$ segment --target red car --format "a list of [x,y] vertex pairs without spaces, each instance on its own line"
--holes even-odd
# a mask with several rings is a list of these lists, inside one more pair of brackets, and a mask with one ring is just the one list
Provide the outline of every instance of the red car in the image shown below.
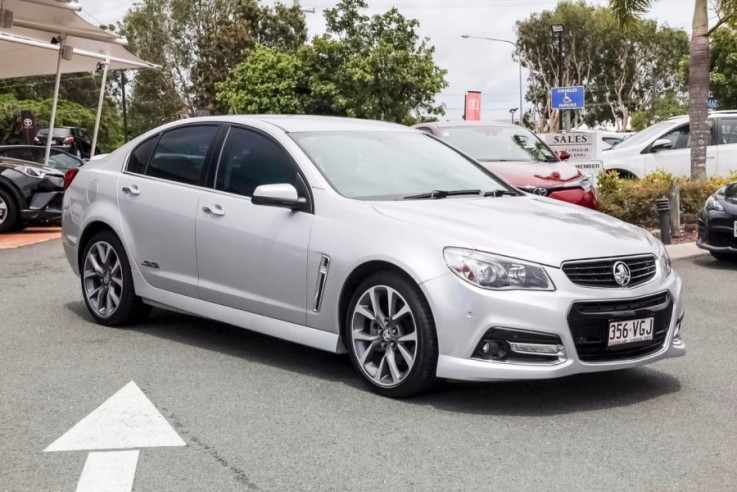
[[542,196],[546,196],[593,209],[598,210],[598,201],[594,190],[592,177],[581,173],[575,166],[563,161],[569,157],[565,153],[560,157],[533,133],[518,125],[489,122],[464,122],[442,122],[424,123],[413,126],[448,143],[482,163],[485,167],[519,189]]

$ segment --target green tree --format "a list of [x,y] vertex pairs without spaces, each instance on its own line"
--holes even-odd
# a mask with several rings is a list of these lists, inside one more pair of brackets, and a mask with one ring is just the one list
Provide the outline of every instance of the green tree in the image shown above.
[[[535,14],[517,23],[517,35],[523,64],[528,67],[530,75],[527,99],[533,103],[533,113],[529,119],[538,121],[537,130],[550,131],[559,128],[559,112],[551,109],[550,102],[550,89],[557,85],[582,85],[586,87],[586,109],[578,114],[574,126],[581,122],[591,126],[611,121],[621,130],[625,130],[632,112],[649,110],[660,94],[670,90],[681,91],[681,82],[678,76],[678,63],[688,50],[688,39],[685,31],[662,26],[653,21],[636,20],[637,28],[620,35],[612,36],[617,27],[614,16],[608,9],[588,5],[581,1],[559,3],[555,10]],[[563,24],[561,67],[562,80],[558,81],[558,44],[551,31],[551,25]]]
[[307,81],[302,59],[297,54],[263,46],[259,46],[252,51],[243,63],[239,64],[228,80],[218,84],[218,102],[227,108],[229,113],[268,114],[297,114],[306,112],[308,104],[308,89],[305,85]]
[[139,56],[163,67],[158,71],[140,71],[132,84],[131,109],[131,128],[134,134],[184,115],[194,116],[199,108],[216,112],[224,110],[216,105],[217,84],[226,80],[231,72],[257,43],[289,50],[293,50],[305,43],[307,36],[304,16],[298,8],[259,6],[257,0],[144,0],[133,6],[124,19],[120,31],[128,40],[130,49]]
[[632,113],[632,131],[640,131],[655,123],[677,116],[686,114],[688,106],[686,97],[679,93],[674,91],[669,91],[664,95],[659,97],[653,101],[649,110],[642,110]]
[[325,10],[326,33],[314,39],[312,49],[305,51],[307,56],[306,69],[309,76],[313,99],[312,111],[324,114],[333,114],[408,123],[425,114],[434,115],[443,114],[443,107],[434,103],[434,98],[447,84],[445,77],[447,72],[436,65],[433,58],[434,48],[428,44],[428,39],[419,37],[416,30],[419,25],[418,20],[405,18],[396,8],[370,17],[363,13],[367,8],[365,0],[342,0],[335,8]]
[[737,31],[732,27],[721,27],[713,32],[710,38],[711,69],[710,80],[710,85],[713,95],[718,101],[722,109],[737,109]]
[[[715,26],[709,27],[708,0],[695,0],[689,62],[689,112],[691,141],[695,144],[691,144],[691,176],[695,179],[706,179],[706,148],[709,138],[709,128],[707,123],[708,113],[709,75],[710,60],[709,45],[709,37],[712,32],[724,23],[733,20],[737,15],[737,0],[714,0],[718,16]],[[652,0],[609,0],[610,8],[621,26],[627,29],[631,29],[636,20],[651,7]]]

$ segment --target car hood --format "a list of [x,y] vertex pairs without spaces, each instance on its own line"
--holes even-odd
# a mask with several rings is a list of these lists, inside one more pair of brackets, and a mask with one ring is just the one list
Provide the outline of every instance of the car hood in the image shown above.
[[536,186],[551,187],[559,185],[564,182],[579,178],[581,172],[574,166],[564,162],[514,161],[501,162],[495,161],[481,161],[482,165],[514,186],[523,187]]
[[52,167],[48,167],[36,162],[23,160],[19,159],[9,158],[4,158],[0,161],[5,165],[9,167],[19,168],[20,167],[25,167],[34,169],[45,174],[53,175],[64,176],[64,173],[59,170]]
[[504,196],[483,198],[451,198],[431,200],[413,200],[381,203],[373,206],[376,211],[388,217],[447,236],[449,246],[462,246],[466,243],[479,250],[517,258],[557,267],[564,261],[568,260],[652,253],[657,251],[656,241],[647,231],[601,213],[548,198],[527,196]]

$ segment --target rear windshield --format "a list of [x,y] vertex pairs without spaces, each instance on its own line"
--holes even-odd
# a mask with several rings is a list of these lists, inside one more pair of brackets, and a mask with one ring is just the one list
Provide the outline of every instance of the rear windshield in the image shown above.
[[[71,133],[71,129],[67,128],[55,128],[53,134],[55,136],[69,136]],[[49,130],[47,129],[43,129],[39,131],[39,135],[43,136],[48,135]]]

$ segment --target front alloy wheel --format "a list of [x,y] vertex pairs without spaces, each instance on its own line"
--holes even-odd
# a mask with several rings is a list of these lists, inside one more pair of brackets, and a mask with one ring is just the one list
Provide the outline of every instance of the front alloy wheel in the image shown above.
[[373,276],[360,286],[353,298],[347,322],[347,336],[353,364],[373,389],[384,395],[399,397],[417,394],[429,388],[434,383],[437,360],[437,342],[431,314],[423,295],[417,286],[408,279],[392,272],[383,272]]

